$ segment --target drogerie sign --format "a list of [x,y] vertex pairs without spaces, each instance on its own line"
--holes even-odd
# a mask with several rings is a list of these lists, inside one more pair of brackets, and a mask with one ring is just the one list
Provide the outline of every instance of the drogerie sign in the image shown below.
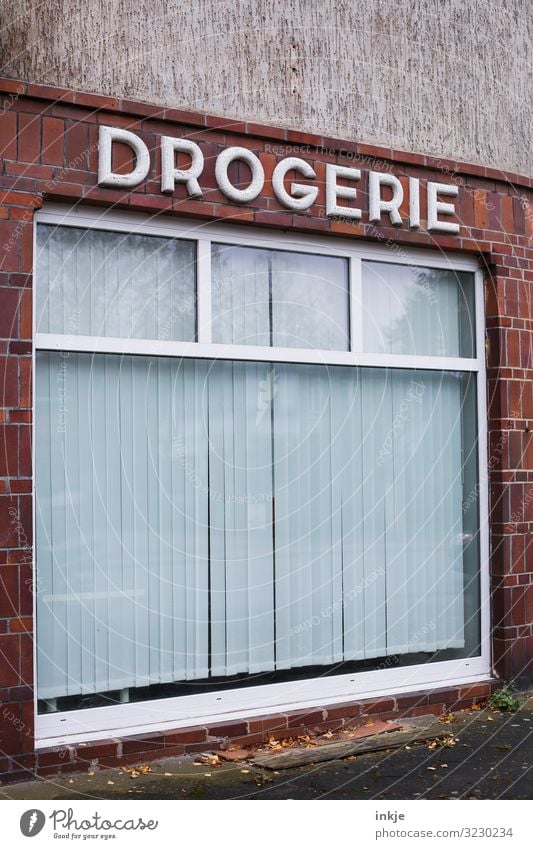
[[[100,126],[99,131],[98,185],[114,188],[134,188],[146,180],[150,167],[150,153],[145,143],[133,132],[118,128]],[[264,191],[265,173],[260,159],[250,150],[240,147],[228,147],[218,155],[215,165],[215,176],[219,190],[230,200],[242,204],[251,203]],[[204,168],[204,157],[200,145],[187,139],[161,136],[161,192],[173,194],[177,184],[184,184],[190,198],[201,198],[203,194],[201,181]],[[311,208],[318,196],[317,175],[310,163],[300,157],[290,156],[279,160],[272,175],[272,190],[278,202],[288,209],[301,212]],[[360,220],[363,210],[359,204],[357,185],[361,179],[361,171],[356,168],[326,163],[326,216],[333,218],[339,217]],[[385,223],[401,226],[406,222],[399,211],[405,198],[401,181],[393,175],[370,170],[368,174],[368,220],[376,224]],[[455,204],[448,199],[458,197],[459,186],[429,181],[425,185],[427,205],[427,231],[459,234],[459,223],[453,219],[456,214]],[[115,173],[112,167],[112,148],[114,141],[128,145],[135,154],[135,166],[129,174]],[[420,228],[420,197],[424,188],[418,178],[409,177],[408,226],[413,229]],[[246,163],[250,170],[250,182],[246,188],[236,187],[229,178],[229,166],[236,160]],[[181,160],[184,154],[187,160],[186,168]],[[389,196],[384,199],[384,188]]]

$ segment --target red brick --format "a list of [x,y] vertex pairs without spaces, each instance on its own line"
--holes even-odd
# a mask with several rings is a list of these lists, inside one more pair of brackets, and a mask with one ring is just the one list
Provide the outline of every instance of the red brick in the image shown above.
[[214,204],[214,216],[217,218],[229,219],[237,221],[253,221],[255,213],[252,209],[236,206],[238,205],[232,206],[228,204]]
[[289,731],[296,726],[309,726],[315,723],[319,723],[324,721],[326,717],[325,715],[325,711],[321,709],[313,709],[313,710],[298,712],[291,712],[287,714]]
[[248,727],[246,722],[230,722],[226,723],[221,723],[213,725],[209,725],[208,730],[209,736],[216,737],[234,737],[246,735],[248,732]]
[[31,617],[24,618],[19,618],[10,620],[9,626],[12,633],[27,632],[31,632],[33,627],[33,621]]
[[78,743],[76,746],[76,756],[78,760],[89,761],[98,759],[104,757],[110,757],[117,754],[118,740],[110,739],[86,744]]
[[[213,738],[209,738],[206,743],[196,743],[184,744],[185,753],[200,753],[212,751],[218,751],[222,748],[224,744],[222,740],[217,740]],[[167,752],[165,748],[165,757]]]
[[361,703],[341,703],[343,704],[334,705],[330,707],[327,707],[327,720],[344,719],[357,717],[361,715],[362,711],[362,707]]
[[24,355],[28,355],[32,353],[32,345],[31,341],[20,341],[16,340],[9,342],[8,350],[9,354]]
[[162,751],[164,747],[164,737],[162,733],[156,733],[140,736],[131,737],[124,740],[122,746],[123,755],[127,755],[147,752],[155,750]]
[[203,727],[198,727],[196,728],[190,728],[178,729],[171,731],[167,731],[163,732],[164,743],[165,747],[181,744],[202,742],[207,740],[207,728]]
[[0,272],[19,271],[21,234],[21,226],[19,222],[5,221],[0,221]]
[[0,426],[0,476],[14,477],[18,476],[19,431],[19,428],[16,424],[15,425]]
[[509,196],[503,196],[501,200],[501,221],[503,228],[506,233],[513,234],[514,230],[513,202],[513,198]]
[[428,693],[417,692],[417,693],[403,695],[396,698],[396,706],[398,710],[402,710],[417,707],[428,703]]
[[20,406],[24,408],[28,408],[32,406],[31,390],[32,368],[32,363],[31,358],[21,358],[19,362],[20,374]]
[[59,118],[49,117],[43,117],[42,122],[42,164],[63,165],[64,161],[65,122]]
[[37,163],[39,160],[41,144],[41,120],[39,116],[22,113],[20,113],[18,120],[18,151],[17,156],[19,161],[30,163]]
[[[29,634],[25,633],[19,635],[20,645],[20,679],[21,683],[30,686],[33,682],[33,637]],[[15,634],[12,638],[15,639]]]
[[40,98],[57,102],[60,101],[73,102],[73,93],[66,89],[42,84],[28,83],[26,93],[28,97]]
[[0,288],[0,338],[18,338],[19,334],[19,313],[20,293],[18,290],[10,288]]
[[491,692],[491,683],[481,683],[479,684],[470,685],[460,688],[458,695],[460,699],[471,699],[473,700],[483,698],[487,698]]
[[[238,748],[242,748],[248,746],[255,746],[267,741],[271,735],[259,732],[254,734],[249,734],[239,737],[231,737],[223,746],[228,746]],[[288,732],[280,738],[282,739],[287,736]]]
[[483,228],[487,228],[489,223],[489,214],[487,206],[488,202],[487,193],[480,190],[474,191],[474,218],[476,227]]
[[66,124],[65,137],[65,164],[67,168],[87,169],[88,165],[88,150],[89,142],[88,129],[87,125],[79,122],[68,121]]
[[388,698],[384,699],[379,699],[369,702],[364,702],[362,705],[362,710],[363,714],[369,714],[380,713],[394,710],[395,706],[394,699]]
[[17,499],[9,497],[3,496],[0,499],[0,547],[9,548],[18,546],[18,534],[16,526],[17,522]]
[[21,95],[26,91],[26,83],[21,81],[16,80],[9,78],[3,78],[3,76],[0,80],[0,91]]
[[72,746],[57,746],[38,750],[37,755],[37,760],[39,773],[42,767],[54,766],[72,762],[72,758],[75,750]]
[[[19,611],[19,574],[17,566],[7,565],[0,565],[0,617],[12,617],[18,615]],[[3,682],[3,676],[0,680]]]
[[85,106],[93,107],[98,110],[103,109],[118,109],[119,105],[119,101],[117,98],[80,92],[74,92],[74,99],[75,103]]
[[253,717],[248,721],[248,725],[250,733],[271,733],[274,735],[283,733],[287,727],[288,721],[286,714],[277,714],[277,715],[258,717]]
[[0,663],[2,670],[2,683],[6,686],[16,686],[20,684],[20,676],[19,671],[20,667],[19,660],[19,651],[20,639],[18,635],[4,635],[0,637]]
[[[2,704],[2,709],[0,712],[0,754],[7,755],[17,754],[21,753],[20,709],[19,704],[14,702],[7,702]],[[0,637],[0,645],[3,638]],[[0,653],[0,660],[2,659]]]
[[16,159],[17,137],[17,132],[16,128],[17,118],[16,112],[4,110],[0,121],[0,157],[3,159]]

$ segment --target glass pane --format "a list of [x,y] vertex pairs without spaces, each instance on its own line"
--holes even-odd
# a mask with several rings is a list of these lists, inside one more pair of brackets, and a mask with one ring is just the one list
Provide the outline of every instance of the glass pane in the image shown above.
[[472,273],[379,262],[362,262],[363,341],[363,351],[370,353],[410,354],[457,357],[475,357],[475,343],[474,277]]
[[219,343],[284,347],[313,348],[325,350],[349,350],[349,338],[348,260],[342,258],[330,257],[292,252],[268,250],[219,244],[212,247],[212,289],[213,341]]
[[479,574],[475,375],[458,373],[105,355],[38,352],[36,398],[36,532],[38,583],[37,614],[39,699],[61,699],[60,710],[89,704],[86,699],[123,690],[121,700],[143,698],[187,692],[219,688],[221,678],[235,686],[279,680],[352,670],[466,657],[479,652]]
[[143,235],[118,233],[92,229],[39,225],[37,231],[38,261],[37,308],[37,331],[43,333],[171,340],[194,341],[196,330],[196,248],[194,242]]

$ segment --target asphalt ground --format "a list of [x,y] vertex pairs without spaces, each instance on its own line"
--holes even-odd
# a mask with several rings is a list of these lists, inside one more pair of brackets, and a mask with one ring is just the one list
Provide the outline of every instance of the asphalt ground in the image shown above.
[[195,757],[167,759],[150,763],[150,771],[135,777],[117,768],[109,768],[92,774],[78,773],[55,779],[49,778],[15,784],[0,785],[0,799],[55,800],[126,799],[364,799],[395,800],[428,799],[531,799],[533,795],[533,697],[529,697],[515,714],[488,710],[456,713],[456,721],[443,725],[443,738],[448,738],[450,744],[436,746],[426,743],[360,755],[347,759],[276,772],[255,767],[249,762],[223,763],[219,766],[195,763]]

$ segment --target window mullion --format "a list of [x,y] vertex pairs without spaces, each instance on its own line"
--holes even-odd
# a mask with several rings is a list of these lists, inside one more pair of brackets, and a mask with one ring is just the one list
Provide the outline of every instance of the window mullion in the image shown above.
[[362,300],[362,262],[360,258],[352,255],[349,261],[349,272],[350,276],[349,285],[349,311],[350,333],[350,350],[353,352],[363,352],[363,323]]
[[197,341],[200,343],[209,344],[212,340],[212,326],[211,317],[212,313],[211,300],[211,240],[202,238],[198,240],[197,247],[197,280],[196,291],[197,313]]

